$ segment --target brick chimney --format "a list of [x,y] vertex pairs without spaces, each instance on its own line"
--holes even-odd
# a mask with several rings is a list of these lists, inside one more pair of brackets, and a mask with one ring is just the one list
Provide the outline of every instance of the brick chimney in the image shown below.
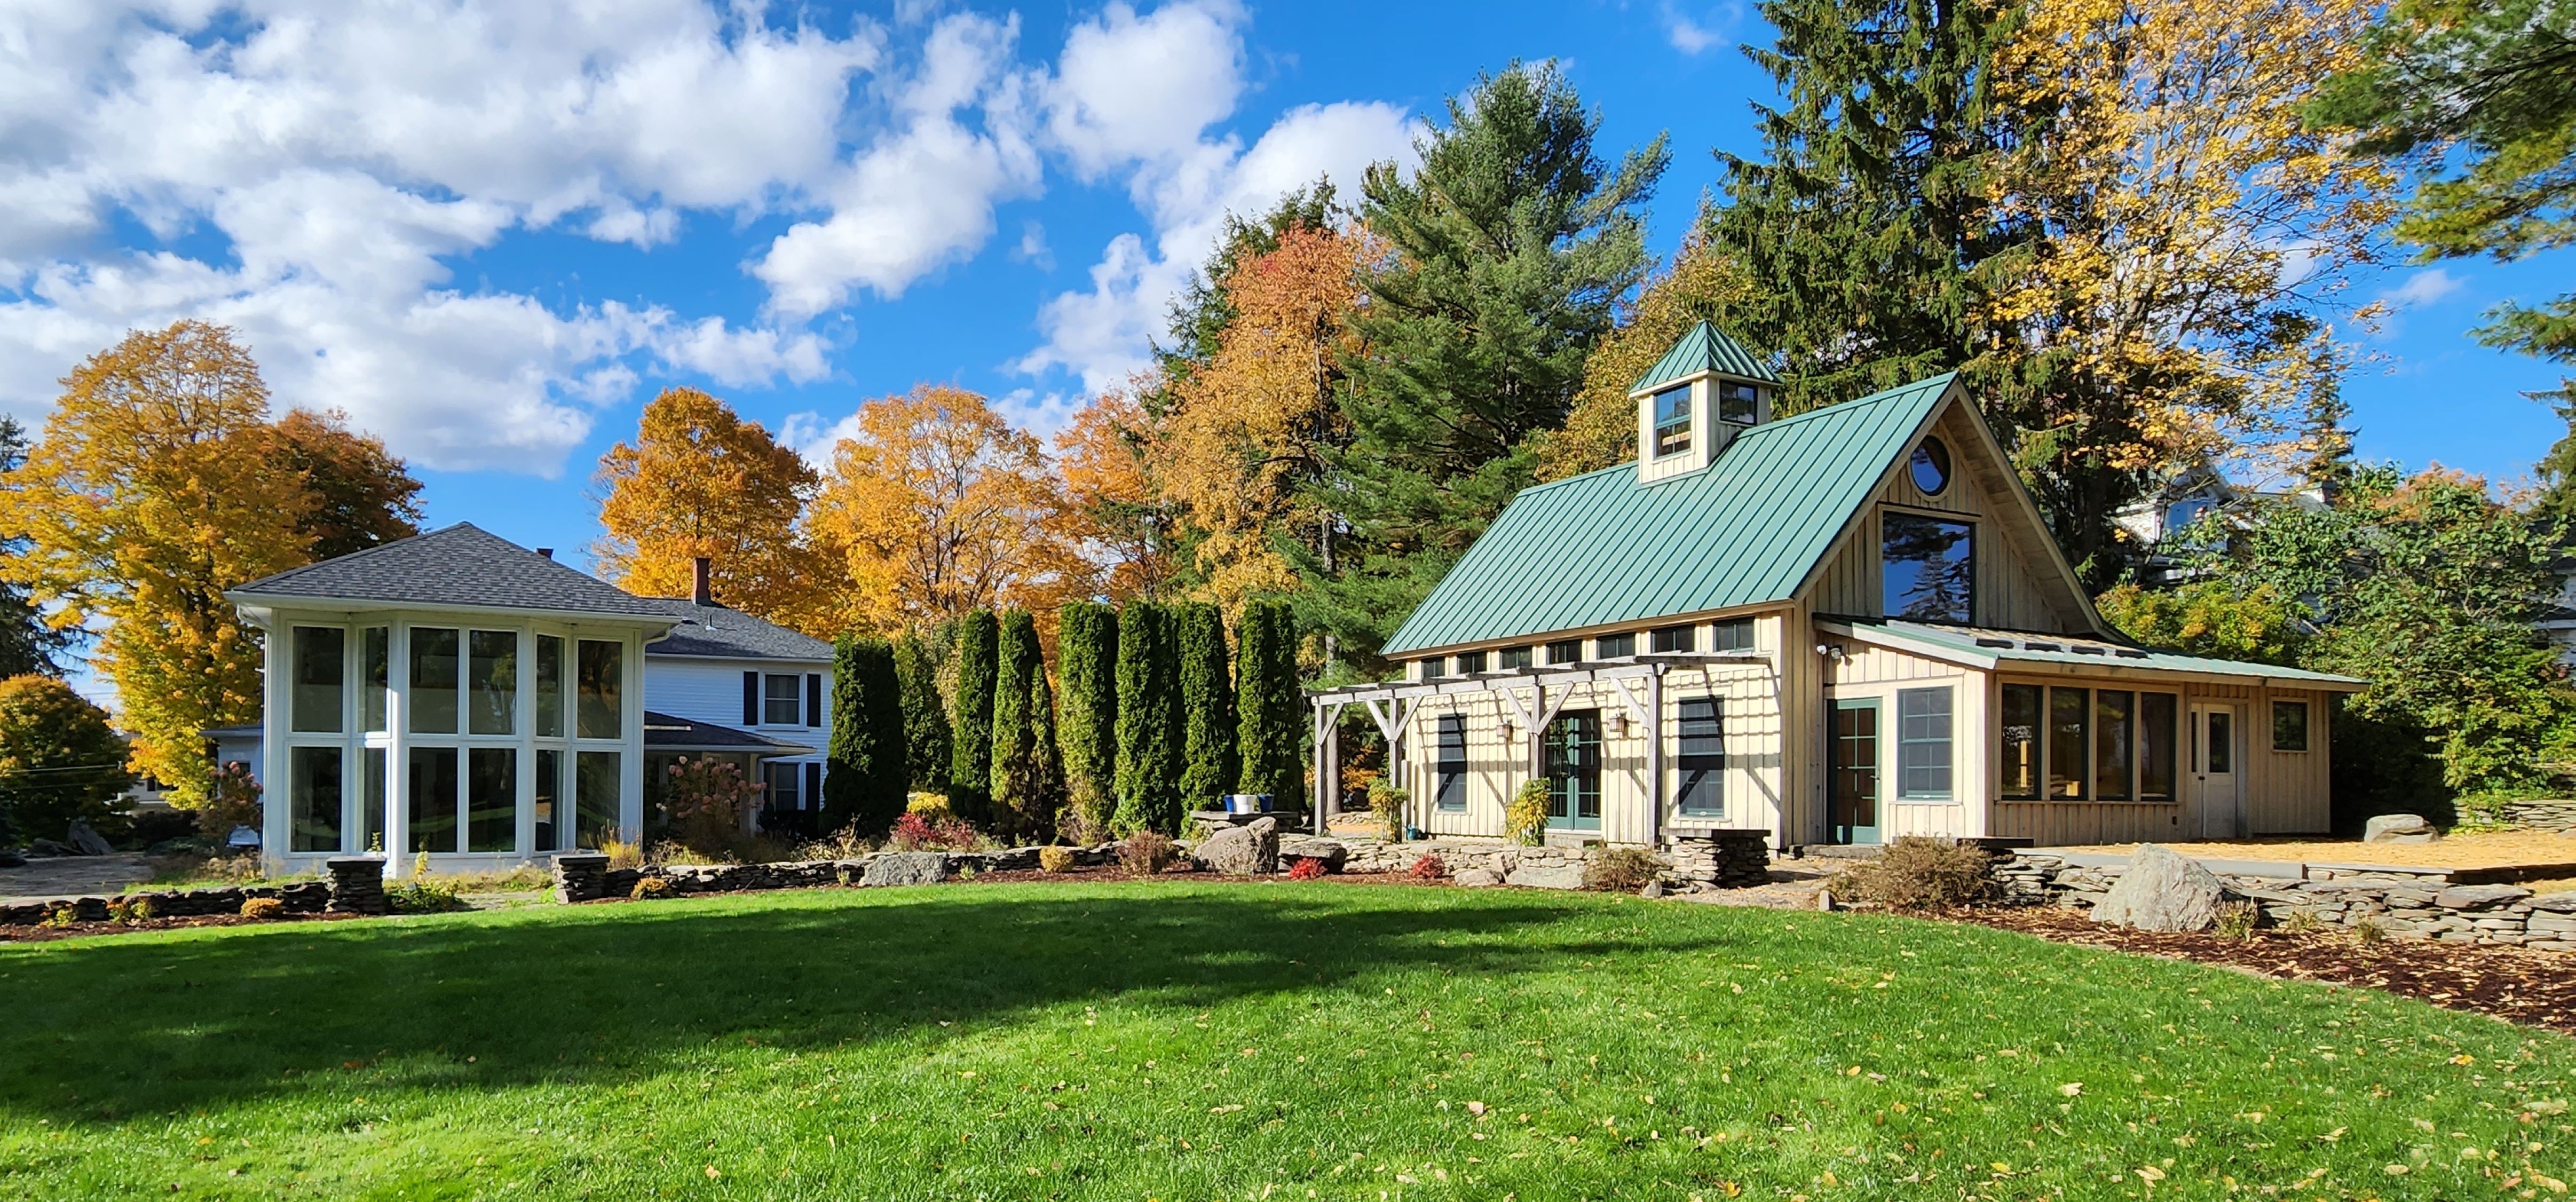
[[707,556],[698,556],[693,558],[694,578],[693,602],[700,606],[711,606],[715,604],[712,592],[712,559]]

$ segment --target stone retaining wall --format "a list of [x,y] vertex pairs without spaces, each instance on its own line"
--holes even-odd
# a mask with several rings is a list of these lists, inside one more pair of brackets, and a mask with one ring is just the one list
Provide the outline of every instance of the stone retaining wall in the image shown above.
[[149,901],[153,917],[190,917],[239,914],[243,902],[257,897],[281,900],[287,913],[323,913],[330,900],[330,885],[320,881],[299,881],[280,886],[250,886],[187,890],[131,891],[111,897],[86,896],[81,898],[0,906],[0,925],[31,925],[46,921],[57,907],[70,906],[77,921],[103,922],[107,920],[111,902]]
[[[1328,841],[1346,849],[1343,871],[1362,873],[1403,873],[1424,855],[1437,855],[1452,877],[1473,873],[1491,875],[1463,878],[1477,882],[1566,889],[1582,887],[1584,862],[1604,848],[1555,845],[1529,847],[1489,838],[1449,837],[1389,843],[1379,838],[1337,836]],[[1657,853],[1665,867],[1660,879],[1669,888],[1736,888],[1767,882],[1768,831],[1729,831],[1684,832]],[[1282,861],[1317,854],[1307,849],[1324,841],[1308,836],[1282,836]]]
[[2502,810],[2507,821],[2519,826],[2552,831],[2576,832],[2576,799],[2541,799],[2506,803]]
[[[605,870],[605,857],[599,857],[596,870],[588,858],[559,855],[555,869],[557,899],[572,901],[630,897],[640,880],[650,877],[666,880],[674,894],[777,890],[845,884],[858,887],[869,882],[871,867],[885,857],[923,854],[886,851],[850,859],[744,864],[646,866],[641,869]],[[1041,848],[1029,846],[991,851],[943,853],[942,877],[984,872],[1036,870]],[[1116,859],[1117,844],[1107,843],[1074,850],[1077,865],[1096,866]]]
[[[2201,861],[2221,880],[2230,898],[2254,901],[2272,923],[2283,923],[2301,915],[2320,923],[2351,928],[2371,924],[2391,935],[2471,943],[2516,945],[2550,951],[2576,952],[2576,892],[2539,895],[2517,885],[2461,881],[2474,871],[2357,865],[2296,865],[2297,877],[2231,870],[2227,861]],[[1997,862],[1996,875],[2008,894],[2016,899],[2090,909],[2126,869],[2119,863],[2076,863],[2059,854],[2018,853]]]

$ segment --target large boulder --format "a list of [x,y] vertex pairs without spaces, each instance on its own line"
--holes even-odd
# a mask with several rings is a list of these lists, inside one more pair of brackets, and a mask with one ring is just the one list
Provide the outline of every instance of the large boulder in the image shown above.
[[1503,882],[1501,875],[1490,869],[1472,867],[1457,871],[1453,878],[1455,885],[1465,888],[1499,887]]
[[1519,887],[1570,890],[1578,890],[1584,887],[1584,874],[1580,864],[1562,863],[1527,863],[1515,867],[1503,878],[1506,884]]
[[75,819],[70,824],[68,832],[69,841],[81,855],[100,856],[112,854],[115,848],[100,835],[84,820]]
[[2145,844],[2132,855],[2128,867],[2091,914],[2099,922],[2158,932],[2186,932],[2206,929],[2214,922],[2225,891],[2220,880],[2199,863],[2155,844]]
[[2372,817],[2366,823],[2363,839],[2364,843],[2393,843],[2410,844],[2435,842],[2440,838],[2440,832],[2422,816],[2413,814],[2389,814]]
[[942,881],[946,875],[946,854],[938,852],[883,852],[870,860],[861,883],[869,887],[932,884]]
[[1324,862],[1326,871],[1338,873],[1346,866],[1349,853],[1347,846],[1339,840],[1308,835],[1292,835],[1280,837],[1278,852],[1283,861],[1317,859]]
[[1278,871],[1280,848],[1276,819],[1264,817],[1242,826],[1228,827],[1214,833],[1192,850],[1192,859],[1203,869],[1236,876],[1268,875]]

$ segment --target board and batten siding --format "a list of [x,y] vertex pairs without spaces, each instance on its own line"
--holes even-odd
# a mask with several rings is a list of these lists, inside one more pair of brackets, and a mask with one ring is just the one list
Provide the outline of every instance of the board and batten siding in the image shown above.
[[1852,530],[1817,577],[1808,599],[1818,613],[1863,618],[1883,617],[1881,514],[1888,508],[1970,518],[1976,521],[1976,620],[1982,625],[2052,633],[2084,633],[2084,622],[2052,605],[2036,573],[2049,570],[1999,517],[2003,506],[2019,504],[2009,493],[2011,487],[1973,447],[1977,434],[1959,424],[1972,419],[1955,406],[1936,422],[1932,431],[1952,449],[1953,477],[1939,496],[1923,495],[1901,463],[1855,520]]
[[[1842,657],[1828,662],[1828,700],[1875,699],[1880,704],[1879,828],[1883,842],[1906,834],[1969,839],[1986,835],[1988,790],[1978,784],[1987,779],[1988,705],[1984,674],[1963,666],[1867,644],[1841,642]],[[1949,688],[1952,693],[1951,797],[1947,802],[1901,800],[1897,795],[1898,691],[1921,688]],[[1832,786],[1829,772],[1823,779],[1826,789]],[[1821,725],[1827,715],[1821,712],[1816,716]]]
[[[1988,707],[1999,707],[2002,683],[2175,692],[2179,694],[2177,744],[2178,801],[2171,803],[2124,802],[1996,801],[1992,804],[1991,835],[2030,838],[2042,846],[2202,839],[2203,813],[2188,761],[2189,716],[2194,703],[2221,702],[2235,705],[2242,770],[2240,777],[2251,835],[2319,834],[2331,829],[2329,724],[2334,694],[2319,691],[2273,688],[2256,683],[2223,684],[2130,677],[2110,678],[2035,674],[2006,670],[1993,677],[1986,690]],[[2275,752],[2271,745],[2271,701],[2307,701],[2310,715],[2309,751]],[[2000,763],[1992,763],[1984,779],[1990,796],[2000,793]],[[1999,732],[1988,732],[1989,742],[2000,738]]]
[[[1791,795],[1789,774],[1782,760],[1785,691],[1778,665],[1787,631],[1786,615],[1775,613],[1755,617],[1755,649],[1770,656],[1770,663],[1673,668],[1663,679],[1660,727],[1665,747],[1662,814],[1649,815],[1647,779],[1650,761],[1643,724],[1629,720],[1623,734],[1610,733],[1612,715],[1629,713],[1617,684],[1605,682],[1576,686],[1560,712],[1596,710],[1603,722],[1602,830],[1564,836],[1640,845],[1662,842],[1662,833],[1678,828],[1777,829],[1783,799]],[[1532,739],[1509,704],[1491,693],[1468,693],[1424,699],[1408,718],[1402,785],[1412,797],[1411,820],[1433,836],[1502,836],[1505,805],[1531,776]],[[1683,816],[1678,812],[1678,726],[1682,700],[1718,694],[1728,763],[1723,778],[1724,814]],[[1439,715],[1463,717],[1467,762],[1464,810],[1437,809]],[[1647,696],[1644,681],[1630,681],[1641,701]],[[1708,625],[1700,623],[1699,646],[1708,646]],[[1500,733],[1506,719],[1516,728],[1508,741]]]

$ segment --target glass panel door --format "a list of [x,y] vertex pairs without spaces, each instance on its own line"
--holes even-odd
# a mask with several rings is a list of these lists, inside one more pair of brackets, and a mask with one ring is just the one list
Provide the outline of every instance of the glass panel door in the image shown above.
[[1876,843],[1880,841],[1878,808],[1880,768],[1879,751],[1879,702],[1874,698],[1833,701],[1830,838],[1837,843]]
[[1598,710],[1562,712],[1547,730],[1545,749],[1551,829],[1598,832],[1601,828],[1601,728]]

